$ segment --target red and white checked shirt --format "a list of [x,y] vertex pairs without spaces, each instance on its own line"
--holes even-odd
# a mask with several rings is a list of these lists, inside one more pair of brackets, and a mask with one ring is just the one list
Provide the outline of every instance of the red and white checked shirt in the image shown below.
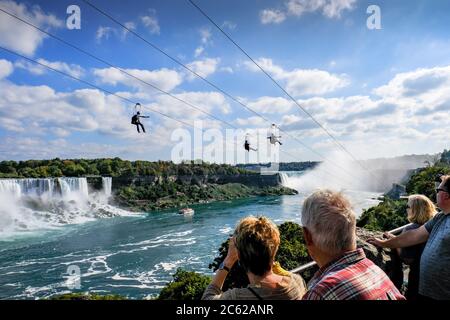
[[346,253],[338,259],[321,268],[314,276],[308,284],[309,289],[302,300],[405,300],[403,296],[384,272],[376,265],[371,260],[367,259],[362,249],[357,249]]

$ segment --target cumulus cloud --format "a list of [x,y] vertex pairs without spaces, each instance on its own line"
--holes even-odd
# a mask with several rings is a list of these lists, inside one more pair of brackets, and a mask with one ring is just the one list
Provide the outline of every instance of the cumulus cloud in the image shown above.
[[290,111],[294,105],[293,101],[280,97],[270,97],[264,96],[266,97],[261,97],[254,101],[247,103],[248,106],[252,109],[262,113],[271,114],[279,113],[284,114]]
[[102,39],[109,39],[110,35],[116,32],[116,31],[114,28],[110,27],[99,26],[96,32],[96,37],[97,41],[101,42]]
[[160,34],[160,28],[157,16],[156,15],[156,10],[152,9],[149,9],[148,12],[150,14],[141,17],[140,19],[144,26],[153,34]]
[[88,142],[74,143],[62,138],[55,138],[47,139],[40,137],[27,137],[9,136],[4,139],[5,143],[0,145],[0,160],[7,160],[39,159],[66,158],[93,158],[116,157],[129,158],[130,155],[137,156],[136,151],[142,150],[133,145],[124,145],[120,146],[108,144],[104,144],[93,142]]
[[325,16],[329,18],[340,18],[343,11],[348,10],[348,11],[352,10],[355,6],[356,0],[289,0],[286,4],[287,10],[288,8],[288,13],[296,16],[300,16],[306,13],[312,12],[319,11]]
[[196,58],[201,55],[204,51],[204,47],[202,46],[200,46],[196,48],[194,53],[194,57],[196,57]]
[[260,11],[260,21],[264,24],[278,24],[286,20],[288,16],[294,16],[299,17],[306,13],[320,12],[324,17],[339,19],[344,11],[350,11],[355,8],[356,0],[289,0],[284,3],[284,7],[280,9],[264,9]]
[[198,31],[200,35],[200,40],[201,44],[195,49],[194,54],[195,59],[204,53],[205,53],[205,51],[206,47],[212,44],[211,38],[212,36],[211,30],[209,28],[203,27],[205,28],[200,28]]
[[230,30],[235,30],[237,26],[237,24],[231,21],[227,20],[223,22],[221,27],[224,28],[226,28]]
[[[214,113],[214,111],[218,111],[224,114],[228,114],[231,110],[229,105],[225,98],[221,93],[213,92],[185,92],[183,93],[175,94],[174,96],[180,99],[188,102],[196,107],[209,113]],[[178,118],[194,120],[206,118],[208,116],[203,113],[188,106],[184,103],[177,101],[166,95],[159,95],[156,99],[155,103],[151,104],[152,107],[159,111]],[[209,117],[208,121],[210,121]]]
[[388,84],[375,89],[374,93],[380,96],[386,96],[398,98],[419,98],[431,95],[434,95],[443,88],[447,88],[450,83],[450,66],[438,67],[426,69],[417,69],[415,71],[397,74]]
[[122,41],[125,41],[129,32],[128,30],[135,31],[137,27],[136,23],[131,21],[129,21],[124,23],[124,25],[127,29],[123,28],[122,29],[118,29],[111,27],[99,26],[96,32],[96,39],[98,43],[101,43],[103,39],[107,40],[113,35],[117,37]]
[[235,123],[241,126],[252,126],[254,127],[267,126],[267,124],[265,120],[260,117],[256,116],[251,116],[253,117],[243,118],[237,118],[235,121]]
[[[220,63],[220,58],[206,58],[206,59],[194,61],[188,64],[187,66],[195,72],[201,76],[205,78],[212,74],[216,72],[218,64]],[[196,76],[192,74],[188,74],[189,81],[190,80],[192,80],[196,78]]]
[[9,61],[4,59],[0,59],[0,80],[7,77],[12,73],[14,69],[13,64]]
[[201,43],[205,45],[209,43],[212,35],[211,30],[208,28],[201,28],[199,31],[199,32],[201,36]]
[[[138,78],[143,80],[165,91],[170,91],[172,90],[182,83],[182,76],[177,72],[173,70],[164,68],[157,70],[127,69],[123,70]],[[131,87],[148,90],[149,86],[123,73],[116,69],[111,67],[112,68],[96,69],[93,70],[94,75],[103,83],[114,85],[121,84]]]
[[[46,36],[39,31],[27,25],[4,13],[0,13],[0,45],[25,55],[32,56],[36,50],[42,43]],[[35,5],[29,7],[25,4],[9,0],[0,0],[0,6],[1,8],[41,28],[46,29],[59,28],[64,25],[63,21],[59,19],[54,15],[45,13],[39,6]]]
[[283,12],[279,10],[267,9],[265,9],[260,12],[260,20],[262,24],[268,24],[272,23],[274,24],[278,24],[282,22],[286,19],[286,14]]
[[[347,76],[344,73],[339,75],[316,69],[294,69],[290,71],[285,70],[281,67],[274,64],[272,60],[267,58],[261,58],[256,60],[257,63],[277,80],[284,82],[286,91],[295,96],[310,95],[319,95],[335,91],[346,86],[350,83]],[[246,66],[252,71],[259,71],[259,68],[250,62],[245,62]]]
[[136,31],[140,23],[143,26],[153,34],[160,34],[160,28],[157,16],[156,15],[156,10],[152,9],[149,9],[147,14],[143,16],[139,17],[139,21],[129,21],[124,23],[124,25],[127,29],[123,28],[115,28],[107,26],[99,26],[96,32],[96,40],[100,43],[103,39],[107,40],[113,35],[117,37],[123,42],[127,37],[130,32],[126,29],[133,31]]
[[[85,71],[81,66],[74,64],[68,64],[64,62],[58,61],[50,61],[43,59],[38,59],[37,61],[42,64],[54,69],[61,71],[75,77],[79,78],[84,75]],[[19,68],[24,69],[35,75],[40,75],[44,74],[50,70],[41,65],[24,60],[20,60],[15,62],[15,67]]]
[[[436,128],[436,122],[441,127],[447,127],[450,123],[450,95],[448,88],[450,81],[450,66],[416,70],[405,73],[398,74],[385,85],[374,90],[375,96],[353,96],[338,98],[320,98],[316,97],[299,101],[301,105],[348,147],[357,150],[362,157],[384,156],[388,154],[396,155],[402,153],[435,152],[449,145],[444,137],[433,135],[431,128]],[[308,139],[310,146],[329,150],[333,145],[326,141],[326,135],[309,118],[302,114],[291,113],[283,116],[280,123],[282,128],[289,131],[298,132]]]

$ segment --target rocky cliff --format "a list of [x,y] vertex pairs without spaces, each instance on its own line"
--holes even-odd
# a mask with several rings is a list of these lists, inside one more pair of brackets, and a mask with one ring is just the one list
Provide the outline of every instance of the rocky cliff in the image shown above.
[[[191,175],[169,176],[165,177],[161,176],[150,176],[128,177],[114,177],[112,181],[112,189],[116,190],[124,186],[134,186],[151,185],[164,184],[164,182],[176,182],[176,183],[193,185],[218,184],[238,183],[250,187],[256,187],[260,188],[267,187],[276,187],[281,186],[281,179],[279,173],[272,175],[248,174],[224,175]],[[102,185],[101,177],[87,177],[89,186],[95,189],[100,189]]]

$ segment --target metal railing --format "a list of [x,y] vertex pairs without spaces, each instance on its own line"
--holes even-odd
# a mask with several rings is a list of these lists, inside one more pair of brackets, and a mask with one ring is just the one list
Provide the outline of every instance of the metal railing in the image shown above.
[[[301,273],[317,265],[318,264],[314,261],[308,263],[291,270],[289,271],[292,273]],[[411,224],[408,224],[392,230],[387,232],[394,235],[399,233],[403,231],[404,229],[413,224],[409,223]]]

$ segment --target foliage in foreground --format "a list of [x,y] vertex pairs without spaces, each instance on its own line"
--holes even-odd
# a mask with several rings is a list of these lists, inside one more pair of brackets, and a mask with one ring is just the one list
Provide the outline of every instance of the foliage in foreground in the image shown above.
[[207,276],[202,275],[195,272],[186,271],[179,268],[173,276],[173,281],[163,288],[159,295],[158,300],[200,300],[203,293],[207,286],[211,282],[211,278]]
[[52,300],[126,300],[126,298],[122,296],[118,295],[101,295],[89,293],[71,293],[67,294],[57,295],[50,298]]

